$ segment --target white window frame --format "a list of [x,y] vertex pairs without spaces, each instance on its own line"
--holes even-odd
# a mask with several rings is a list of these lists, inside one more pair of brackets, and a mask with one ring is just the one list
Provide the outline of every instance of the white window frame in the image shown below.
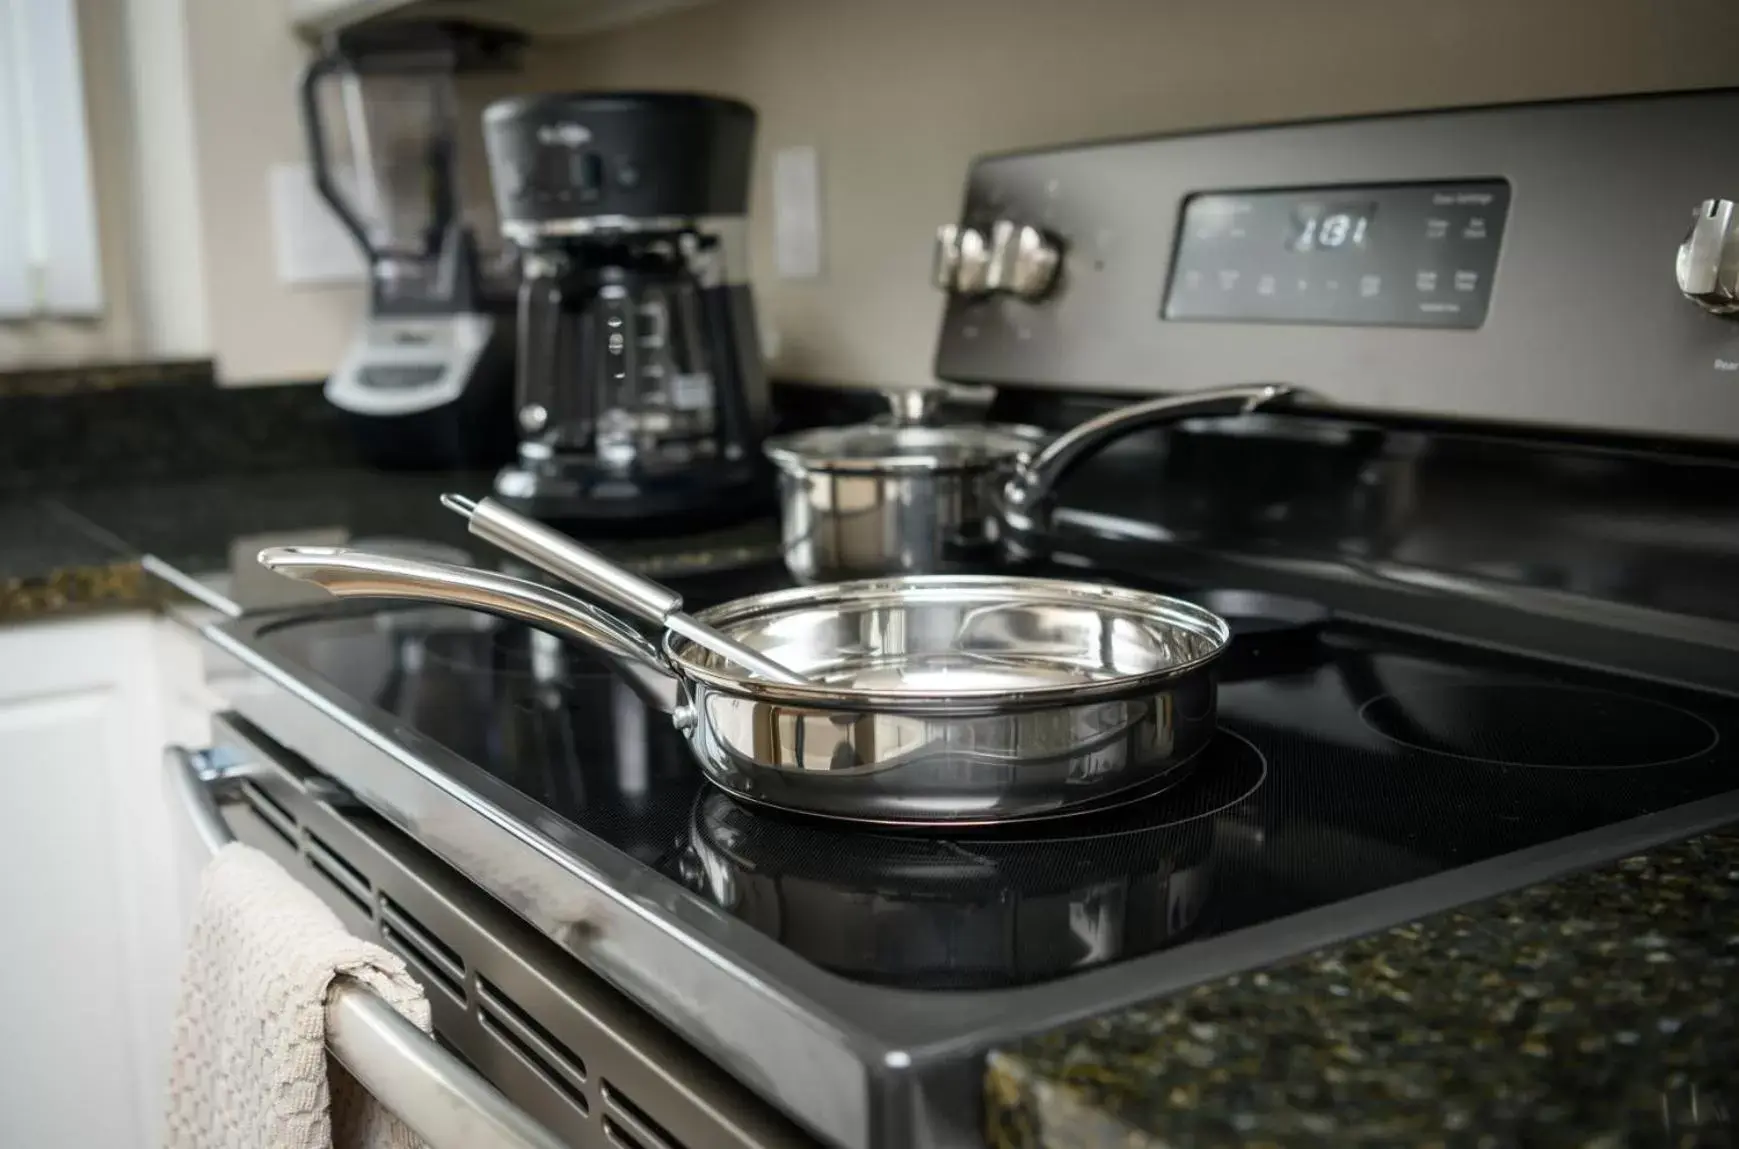
[[0,321],[48,317],[92,317],[102,314],[104,303],[83,71],[80,57],[77,0],[0,0]]

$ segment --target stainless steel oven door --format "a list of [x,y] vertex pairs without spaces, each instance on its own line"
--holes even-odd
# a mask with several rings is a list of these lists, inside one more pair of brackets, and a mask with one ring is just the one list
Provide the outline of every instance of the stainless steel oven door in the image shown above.
[[435,1149],[815,1149],[815,1140],[447,863],[355,799],[345,788],[232,712],[213,719],[214,750],[166,752],[167,782],[208,850],[237,838],[269,855],[321,899],[350,931],[400,955],[429,998],[436,1037],[431,1038],[361,989],[343,988],[329,1008],[331,1050],[371,1092]]
[[[330,993],[327,1008],[327,1043],[329,1051],[374,1096],[433,1149],[565,1149],[565,1143],[516,1106],[466,1064],[364,987],[341,978]],[[213,853],[236,840],[219,809],[218,795],[260,771],[256,764],[215,751],[196,752],[173,746],[165,754],[165,768],[199,840]]]

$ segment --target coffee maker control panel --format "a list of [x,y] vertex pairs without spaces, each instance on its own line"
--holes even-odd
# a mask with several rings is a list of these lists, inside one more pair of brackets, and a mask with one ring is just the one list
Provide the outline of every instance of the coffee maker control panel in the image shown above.
[[493,103],[484,113],[484,135],[503,232],[522,241],[608,230],[647,230],[679,221],[715,217],[740,217],[745,215],[756,117],[753,109],[740,101],[680,92],[578,92],[515,97]]
[[1739,442],[1739,326],[1722,317],[1739,314],[1739,209],[1709,192],[1739,186],[1739,152],[1707,146],[1739,126],[1739,91],[1731,90],[1346,119],[1109,142],[982,158],[973,163],[960,216],[939,230],[931,280],[949,296],[936,356],[936,375],[952,382],[1140,393],[1177,392],[1255,380],[1302,386],[1347,412]]

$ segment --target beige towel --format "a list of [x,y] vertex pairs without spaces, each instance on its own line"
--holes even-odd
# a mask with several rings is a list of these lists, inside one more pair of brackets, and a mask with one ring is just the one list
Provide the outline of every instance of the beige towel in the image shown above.
[[399,958],[348,933],[319,899],[262,852],[233,843],[220,850],[204,871],[183,970],[173,1037],[164,1149],[415,1149],[421,1141],[377,1103],[325,1052],[325,1001],[335,977],[348,977],[376,993],[424,1030],[430,1029],[429,1004]]

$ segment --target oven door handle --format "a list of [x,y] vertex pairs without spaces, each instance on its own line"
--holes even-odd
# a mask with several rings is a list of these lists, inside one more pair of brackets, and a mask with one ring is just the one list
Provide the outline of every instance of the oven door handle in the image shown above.
[[[356,983],[341,979],[333,984],[327,1003],[327,1044],[330,1052],[374,1098],[397,1116],[432,1149],[570,1149],[568,1145],[512,1103],[494,1087],[383,1000]],[[219,810],[217,794],[246,778],[256,768],[216,751],[199,752],[171,746],[164,754],[169,781],[203,845],[212,853],[235,840]]]

